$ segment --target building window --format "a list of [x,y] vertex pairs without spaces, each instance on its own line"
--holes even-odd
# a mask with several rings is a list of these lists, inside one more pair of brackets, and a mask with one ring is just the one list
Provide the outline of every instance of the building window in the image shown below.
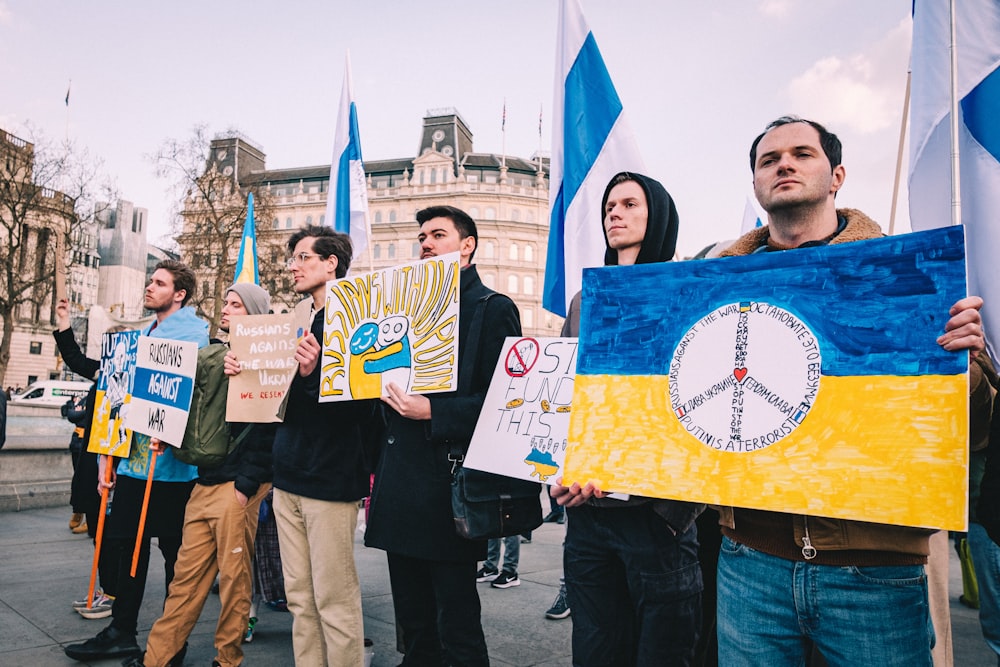
[[395,259],[396,255],[396,251],[395,244],[390,243],[388,247],[387,255],[388,259]]
[[471,207],[468,212],[471,218],[472,217],[475,221],[479,216],[479,211],[478,207]]
[[516,209],[512,209],[510,213],[510,219],[515,222],[518,222],[520,219],[520,212]]
[[525,276],[523,280],[523,292],[528,295],[532,295],[534,291],[533,278],[529,276]]
[[421,245],[418,241],[412,244],[411,253],[412,258],[419,258],[421,253]]
[[273,229],[280,229],[280,220],[276,217],[273,221]]
[[393,210],[389,212],[389,222],[392,223],[396,222],[397,218],[396,212],[397,211]]
[[325,214],[324,214],[320,216],[319,223],[320,226],[325,226]]
[[487,207],[485,210],[484,218],[488,220],[492,220],[496,219],[496,210],[492,207]]
[[381,257],[381,245],[376,243],[373,248],[373,258],[376,259],[380,259]]
[[509,248],[509,259],[516,261],[518,258],[518,248],[516,243],[512,243]]
[[495,280],[495,276],[491,273],[483,274],[482,278],[483,284],[492,289],[494,288]]
[[524,250],[524,255],[523,257],[524,261],[529,262],[533,261],[533,246],[527,245]]
[[487,259],[490,259],[494,258],[495,248],[493,241],[485,241],[483,245],[482,252],[482,256]]
[[518,290],[518,283],[516,275],[509,275],[508,278],[508,283],[507,290],[509,293],[516,294]]
[[525,328],[533,327],[533,311],[531,308],[527,308],[522,311],[521,315],[522,323]]
[[285,228],[287,229],[291,229],[293,224],[291,216],[286,219]]
[[42,352],[42,343],[38,341],[31,341],[29,349],[30,354],[36,355],[40,355]]
[[308,225],[312,225],[312,216],[310,215],[306,217],[305,224]]
[[382,221],[382,212],[380,211],[376,211],[374,215],[374,223],[381,223]]

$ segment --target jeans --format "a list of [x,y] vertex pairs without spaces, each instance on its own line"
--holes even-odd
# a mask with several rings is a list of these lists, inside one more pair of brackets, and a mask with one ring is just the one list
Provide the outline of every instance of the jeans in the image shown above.
[[818,565],[788,560],[760,552],[723,537],[718,570],[718,649],[720,666],[804,666],[807,642],[811,639],[830,667],[864,665],[930,667],[933,635],[928,602],[927,581],[923,565],[867,567]]
[[998,665],[1000,665],[1000,548],[990,539],[982,525],[969,522],[968,539],[979,587],[979,619],[983,636],[991,650],[998,655]]
[[[519,560],[520,542],[520,535],[515,535],[507,537],[490,539],[488,543],[487,559],[484,563],[484,568],[495,570],[502,570],[513,574],[517,574]],[[501,539],[504,547],[503,563],[501,568],[500,551]]]
[[693,525],[683,534],[675,536],[669,526],[652,508],[651,504],[610,508],[586,505],[569,509],[564,554],[564,569],[568,600],[573,616],[572,640],[573,664],[586,667],[690,665],[692,661],[701,623],[701,600],[702,580],[697,558],[697,530]]

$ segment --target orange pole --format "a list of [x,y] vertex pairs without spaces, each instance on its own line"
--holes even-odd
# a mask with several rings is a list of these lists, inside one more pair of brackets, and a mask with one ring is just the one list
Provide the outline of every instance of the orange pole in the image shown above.
[[[109,489],[105,487],[102,488],[101,501],[95,538],[95,549],[87,597],[87,609],[92,607],[97,575],[107,508]],[[109,455],[107,455],[103,481],[107,484],[110,479],[111,467],[114,459]]]
[[156,462],[159,455],[151,450],[151,456],[148,476],[146,484],[137,533],[136,545],[133,554],[130,576],[134,578],[136,573],[138,561],[142,543],[149,501],[154,474]]

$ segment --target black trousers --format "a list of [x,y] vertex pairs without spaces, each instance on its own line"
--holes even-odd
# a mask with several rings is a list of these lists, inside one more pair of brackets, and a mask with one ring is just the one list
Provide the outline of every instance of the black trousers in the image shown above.
[[476,584],[477,561],[447,562],[427,560],[388,553],[388,565],[396,619],[402,631],[405,654],[402,667],[488,667],[489,661],[481,621],[481,607]]
[[117,596],[113,606],[111,625],[125,634],[136,634],[138,617],[144,594],[150,555],[150,539],[155,536],[164,559],[165,583],[165,596],[174,575],[174,568],[181,543],[185,505],[195,482],[153,482],[135,577],[130,575],[133,552],[137,538],[145,481],[118,475],[106,539],[109,541],[107,555],[102,547],[102,558],[106,555],[117,563],[118,573]]

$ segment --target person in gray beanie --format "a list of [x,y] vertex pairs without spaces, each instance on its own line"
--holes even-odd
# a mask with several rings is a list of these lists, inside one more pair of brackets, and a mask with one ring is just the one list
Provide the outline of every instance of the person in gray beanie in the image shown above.
[[[150,631],[145,655],[132,657],[125,665],[154,665],[158,667],[182,663],[187,647],[187,640],[197,621],[217,574],[221,607],[214,642],[217,653],[213,665],[240,665],[243,657],[241,645],[247,630],[252,598],[252,556],[261,500],[270,490],[272,478],[272,448],[276,424],[231,424],[232,437],[242,437],[220,466],[213,468],[199,467],[196,484],[186,509],[182,544],[178,557],[175,574],[163,612]],[[270,297],[266,290],[253,283],[237,283],[227,288],[219,329],[228,333],[232,316],[267,314],[270,309]],[[218,367],[209,370],[223,375],[222,355],[199,356],[199,364],[218,359]]]

